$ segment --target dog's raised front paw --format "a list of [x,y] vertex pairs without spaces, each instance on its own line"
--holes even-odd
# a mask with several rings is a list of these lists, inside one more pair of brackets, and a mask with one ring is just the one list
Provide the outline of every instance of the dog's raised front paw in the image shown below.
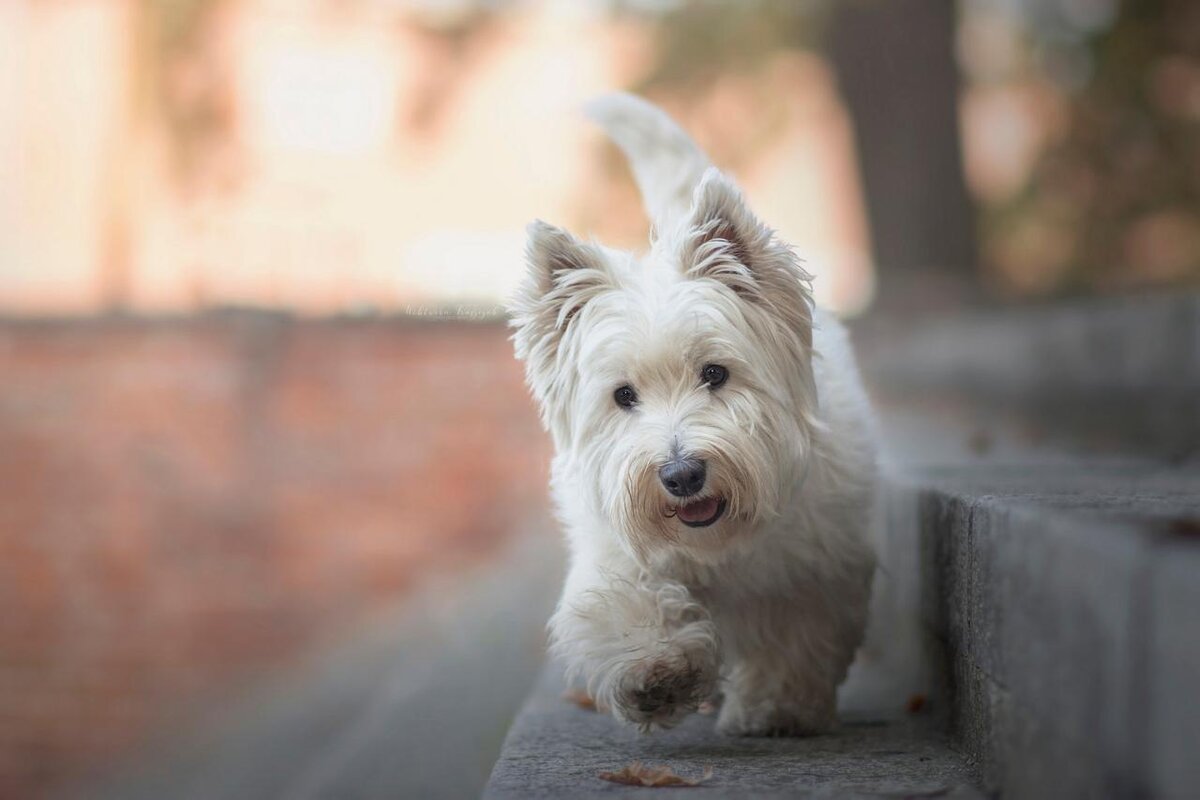
[[682,651],[640,659],[631,663],[617,681],[611,705],[614,716],[645,731],[656,727],[669,728],[697,709],[701,703],[711,696],[715,687],[716,667],[702,656],[690,656]]

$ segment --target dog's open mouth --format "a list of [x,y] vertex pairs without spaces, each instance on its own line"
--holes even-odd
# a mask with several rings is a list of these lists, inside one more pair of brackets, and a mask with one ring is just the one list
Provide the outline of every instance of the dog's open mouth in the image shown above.
[[675,509],[675,514],[682,523],[690,527],[704,527],[714,524],[724,513],[726,506],[726,502],[723,498],[715,497],[709,497],[681,505]]

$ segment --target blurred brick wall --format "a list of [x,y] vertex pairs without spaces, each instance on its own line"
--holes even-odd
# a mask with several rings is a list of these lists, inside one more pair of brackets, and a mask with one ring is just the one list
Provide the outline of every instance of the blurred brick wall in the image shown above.
[[394,321],[301,321],[249,313],[170,321],[0,322],[0,797],[35,796],[65,777],[114,757],[146,737],[169,711],[309,649],[337,628],[394,599],[422,573],[480,558],[544,508],[548,447],[500,324]]

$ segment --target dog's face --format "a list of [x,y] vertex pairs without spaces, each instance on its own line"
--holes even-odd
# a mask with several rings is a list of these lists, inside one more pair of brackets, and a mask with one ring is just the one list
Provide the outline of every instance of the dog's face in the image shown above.
[[811,370],[811,310],[807,276],[792,253],[748,212],[737,190],[713,169],[698,186],[691,218],[659,236],[643,259],[578,241],[560,229],[536,222],[530,228],[529,275],[513,303],[516,348],[558,452],[556,480],[572,482],[570,493],[588,507],[569,511],[597,515],[619,535],[632,553],[644,559],[662,548],[680,548],[699,555],[712,553],[749,534],[785,502],[807,460],[816,405]]

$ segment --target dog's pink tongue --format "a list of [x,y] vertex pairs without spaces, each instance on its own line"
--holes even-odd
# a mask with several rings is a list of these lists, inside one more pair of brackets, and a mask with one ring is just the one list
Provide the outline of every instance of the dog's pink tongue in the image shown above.
[[720,501],[713,497],[680,506],[677,510],[678,518],[686,522],[701,522],[710,519],[716,512]]

